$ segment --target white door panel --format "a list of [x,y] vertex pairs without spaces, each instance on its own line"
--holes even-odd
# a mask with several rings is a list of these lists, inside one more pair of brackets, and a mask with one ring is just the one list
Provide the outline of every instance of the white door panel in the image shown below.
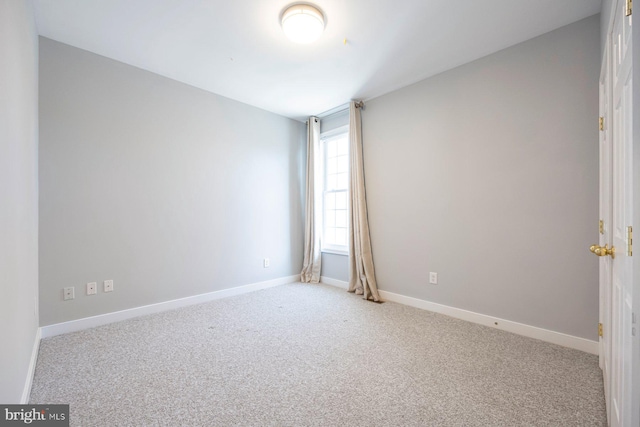
[[615,256],[601,256],[600,269],[600,320],[603,325],[603,335],[600,341],[600,365],[603,371],[608,420],[612,427],[632,426],[632,410],[639,405],[632,401],[632,323],[633,275],[631,255],[628,251],[628,227],[633,226],[632,193],[633,189],[632,116],[633,112],[632,97],[633,84],[632,77],[632,44],[631,31],[632,19],[624,14],[626,0],[614,1],[613,20],[606,47],[600,82],[600,115],[605,118],[605,128],[600,134],[600,215],[606,224],[598,242],[600,246],[607,244],[615,248]]
[[[605,45],[604,57],[600,79],[600,101],[599,110],[601,119],[602,117],[599,141],[599,185],[599,217],[601,221],[599,233],[599,245],[603,246],[611,241],[611,211],[612,207],[611,192],[611,175],[610,108],[610,51],[609,44]],[[610,392],[611,334],[611,320],[610,316],[611,296],[611,258],[601,256],[599,272],[599,298],[600,308],[599,321],[603,328],[603,333],[600,339],[600,364],[603,374],[607,414],[610,414]]]
[[615,13],[613,29],[611,34],[613,83],[612,100],[612,125],[611,134],[612,156],[612,194],[611,245],[616,248],[615,257],[610,262],[611,267],[610,338],[610,363],[609,378],[610,424],[614,427],[631,425],[631,339],[632,264],[627,249],[628,227],[632,225],[632,101],[631,18],[624,15],[624,1],[619,1]]

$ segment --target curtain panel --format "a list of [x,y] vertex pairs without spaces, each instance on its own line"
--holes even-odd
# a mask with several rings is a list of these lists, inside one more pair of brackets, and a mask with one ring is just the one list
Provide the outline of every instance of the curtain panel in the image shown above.
[[363,295],[364,299],[371,299],[377,302],[381,300],[378,292],[373,261],[368,220],[364,175],[362,134],[361,125],[361,108],[364,104],[352,101],[349,106],[350,114],[349,123],[350,167],[349,208],[350,212],[349,223],[349,264],[350,268],[349,281],[349,292],[354,292],[359,295]]
[[301,282],[308,283],[319,283],[321,271],[321,249],[320,245],[321,227],[322,222],[321,211],[322,158],[320,148],[320,123],[318,118],[314,117],[310,117],[308,121],[307,131],[307,157],[306,180],[305,221],[305,235],[303,268],[301,274]]

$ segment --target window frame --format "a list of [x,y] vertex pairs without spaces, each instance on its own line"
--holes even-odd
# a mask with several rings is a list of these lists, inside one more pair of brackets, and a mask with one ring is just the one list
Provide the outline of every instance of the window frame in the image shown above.
[[[337,128],[324,132],[320,134],[320,144],[322,152],[322,224],[321,228],[322,232],[321,237],[321,252],[342,255],[349,255],[349,245],[348,241],[349,231],[349,217],[350,213],[349,204],[349,187],[347,183],[347,189],[333,190],[327,190],[327,158],[328,152],[326,143],[341,136],[345,135],[347,139],[348,157],[349,161],[347,167],[347,173],[350,178],[350,150],[348,137],[349,125],[344,125]],[[347,196],[347,244],[343,246],[341,245],[328,244],[324,242],[325,230],[325,197],[328,192],[334,193],[345,192]]]

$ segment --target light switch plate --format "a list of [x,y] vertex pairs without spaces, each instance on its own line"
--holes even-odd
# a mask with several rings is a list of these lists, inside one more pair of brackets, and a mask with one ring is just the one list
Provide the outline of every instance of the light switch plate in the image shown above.
[[91,283],[87,283],[86,287],[87,295],[95,295],[97,292],[97,283],[95,282],[89,282]]
[[436,284],[438,283],[438,279],[437,274],[436,272],[430,272],[429,275],[429,283],[432,284]]

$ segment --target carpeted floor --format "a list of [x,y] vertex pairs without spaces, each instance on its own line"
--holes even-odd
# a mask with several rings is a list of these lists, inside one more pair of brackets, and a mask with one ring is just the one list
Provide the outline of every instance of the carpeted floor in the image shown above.
[[505,426],[606,426],[602,377],[596,356],[394,303],[375,304],[340,289],[322,285],[292,284],[42,340],[30,401],[34,403],[70,403],[71,426]]

